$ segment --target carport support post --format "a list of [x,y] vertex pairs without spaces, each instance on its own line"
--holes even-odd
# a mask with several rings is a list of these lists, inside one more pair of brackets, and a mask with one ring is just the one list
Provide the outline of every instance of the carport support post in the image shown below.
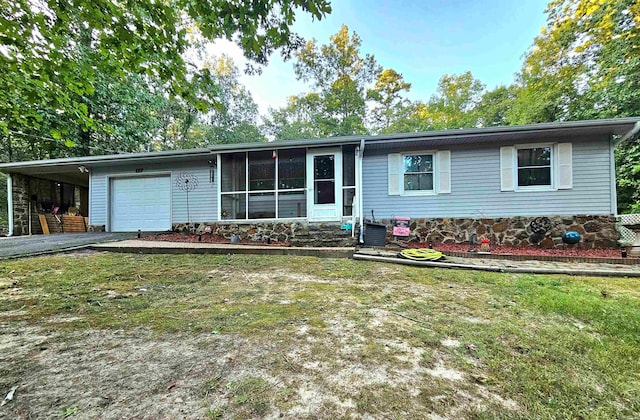
[[8,223],[8,236],[12,236],[14,231],[13,220],[13,200],[12,175],[8,173],[7,182],[7,201]]
[[31,201],[29,201],[28,204],[28,235],[31,236],[32,236],[32,224],[31,205]]
[[28,177],[23,175],[13,173],[10,178],[11,190],[7,192],[11,202],[8,210],[9,216],[10,234],[15,235],[25,235],[29,233],[30,222],[29,217],[30,206]]

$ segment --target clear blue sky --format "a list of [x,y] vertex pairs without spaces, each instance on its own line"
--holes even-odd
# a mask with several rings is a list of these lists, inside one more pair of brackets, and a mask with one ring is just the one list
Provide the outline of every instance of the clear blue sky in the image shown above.
[[[299,16],[293,29],[307,39],[316,38],[320,44],[329,42],[329,36],[337,32],[343,23],[360,35],[362,42],[361,53],[372,53],[383,67],[392,68],[403,74],[406,81],[413,83],[409,98],[415,100],[426,100],[435,92],[439,78],[445,74],[459,74],[468,70],[490,88],[513,82],[515,73],[520,69],[523,55],[529,48],[545,22],[544,10],[548,0],[497,0],[491,1],[455,0],[389,1],[377,0],[333,0],[332,4],[333,12],[321,21],[313,21],[307,16]],[[286,63],[275,55],[261,76],[243,76],[242,81],[251,91],[262,112],[269,106],[276,107],[283,106],[288,96],[298,94],[308,89],[303,83],[296,81],[291,62]],[[216,53],[227,52],[243,68],[240,50],[227,43],[218,43],[212,51]]]

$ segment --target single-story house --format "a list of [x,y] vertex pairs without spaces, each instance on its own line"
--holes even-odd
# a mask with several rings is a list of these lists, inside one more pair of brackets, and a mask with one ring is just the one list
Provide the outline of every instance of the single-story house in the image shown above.
[[588,246],[615,246],[618,235],[615,229],[616,200],[614,152],[617,143],[635,136],[640,128],[640,118],[611,119],[370,136],[357,136],[258,143],[216,145],[199,149],[70,158],[0,164],[0,170],[9,175],[10,234],[19,235],[30,232],[29,224],[37,223],[37,213],[74,208],[87,218],[90,231],[165,231],[192,228],[227,235],[233,233],[301,244],[361,239],[361,228],[372,216],[391,227],[394,217],[410,217],[410,238],[423,241],[468,241],[471,235],[484,236],[499,244],[540,244],[551,247],[559,245],[562,233],[568,229],[580,232]]

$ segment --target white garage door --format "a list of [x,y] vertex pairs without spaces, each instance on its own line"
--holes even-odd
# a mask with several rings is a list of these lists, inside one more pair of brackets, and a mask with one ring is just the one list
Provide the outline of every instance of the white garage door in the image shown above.
[[110,221],[111,231],[116,232],[153,231],[165,231],[171,229],[171,176],[158,176],[153,177],[120,178],[111,180],[111,206]]

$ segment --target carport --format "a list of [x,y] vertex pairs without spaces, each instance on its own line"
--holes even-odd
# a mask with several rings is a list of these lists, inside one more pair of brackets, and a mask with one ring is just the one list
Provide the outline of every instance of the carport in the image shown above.
[[2,165],[2,171],[8,175],[7,184],[9,215],[9,235],[23,235],[49,233],[78,232],[86,231],[87,224],[85,218],[89,216],[89,170],[81,164],[57,162],[53,160],[49,161],[10,163]]

